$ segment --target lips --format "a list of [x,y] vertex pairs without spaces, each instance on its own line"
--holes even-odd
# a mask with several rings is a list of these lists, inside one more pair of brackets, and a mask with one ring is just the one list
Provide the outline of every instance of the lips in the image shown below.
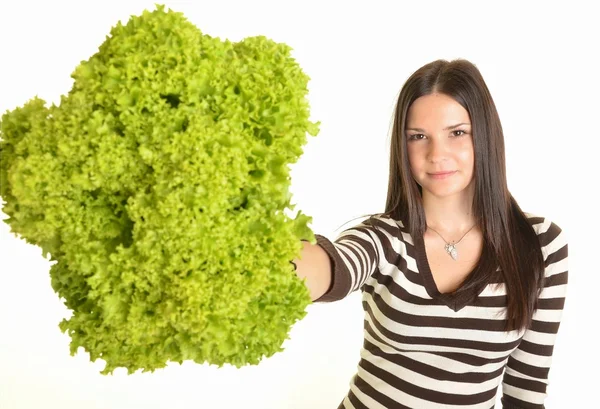
[[447,172],[430,173],[429,176],[429,177],[435,180],[444,180],[447,178],[449,178],[457,172],[458,171],[451,171]]
[[448,175],[453,173],[457,171],[446,171],[444,172],[440,172],[430,173],[430,175],[434,175],[439,176],[444,175]]

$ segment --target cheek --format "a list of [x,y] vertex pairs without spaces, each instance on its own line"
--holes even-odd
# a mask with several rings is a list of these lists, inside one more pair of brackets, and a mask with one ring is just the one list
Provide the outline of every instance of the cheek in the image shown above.
[[475,169],[474,162],[474,152],[471,150],[467,150],[463,153],[462,153],[460,159],[462,163],[462,167],[464,168],[465,174],[468,178],[472,178],[474,174]]
[[408,161],[410,166],[413,171],[417,168],[418,168],[421,161],[420,156],[421,156],[418,151],[419,150],[409,145],[407,149]]
[[468,143],[470,144],[465,144],[460,150],[458,153],[458,156],[463,163],[466,164],[473,164],[474,160],[474,149],[472,143]]
[[464,163],[462,164],[469,164],[473,162],[473,152],[467,151],[462,151],[459,156],[461,161]]

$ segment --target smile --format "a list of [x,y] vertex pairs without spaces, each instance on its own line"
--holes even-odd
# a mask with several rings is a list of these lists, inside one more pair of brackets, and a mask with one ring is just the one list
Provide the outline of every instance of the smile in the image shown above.
[[451,171],[453,172],[449,172],[434,174],[428,174],[431,178],[436,179],[444,179],[451,176],[457,172],[455,171]]

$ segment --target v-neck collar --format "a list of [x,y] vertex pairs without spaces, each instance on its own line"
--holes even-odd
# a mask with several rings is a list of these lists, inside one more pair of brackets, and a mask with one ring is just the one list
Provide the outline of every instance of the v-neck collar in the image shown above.
[[438,300],[456,312],[460,310],[476,299],[483,289],[482,287],[476,289],[464,290],[460,287],[452,293],[441,293],[438,289],[433,277],[427,257],[423,236],[414,238],[414,244],[416,255],[416,261],[419,272],[423,278],[425,288],[427,292],[433,299]]

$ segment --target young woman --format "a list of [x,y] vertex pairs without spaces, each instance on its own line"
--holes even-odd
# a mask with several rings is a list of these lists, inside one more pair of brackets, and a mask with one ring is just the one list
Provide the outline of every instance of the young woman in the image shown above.
[[371,215],[366,221],[342,232],[334,242],[319,234],[315,246],[304,241],[301,257],[294,261],[298,276],[305,279],[314,302],[332,302],[360,289],[365,313],[363,346],[357,372],[350,382],[350,389],[338,408],[373,409],[392,408],[437,409],[441,407],[487,409],[494,407],[498,386],[502,381],[503,409],[543,409],[553,348],[563,309],[568,278],[566,239],[560,228],[545,217],[523,212],[507,188],[503,131],[494,102],[478,69],[468,61],[461,59],[452,61],[439,60],[423,66],[410,77],[402,88],[396,108],[391,146],[389,183],[385,213]]

